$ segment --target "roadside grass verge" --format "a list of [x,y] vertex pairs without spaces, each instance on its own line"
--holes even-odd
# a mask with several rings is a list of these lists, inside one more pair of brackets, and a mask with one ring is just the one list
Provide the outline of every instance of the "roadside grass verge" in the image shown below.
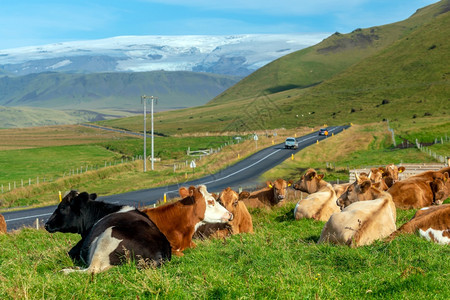
[[[310,129],[305,128],[294,131],[279,130],[277,136],[267,135],[261,135],[257,147],[254,140],[244,140],[236,144],[229,144],[218,152],[201,158],[195,157],[189,157],[185,155],[186,144],[192,145],[191,149],[216,147],[224,141],[229,143],[229,137],[171,137],[165,146],[170,153],[170,149],[184,153],[183,160],[178,158],[172,159],[165,158],[160,162],[154,162],[155,170],[150,171],[150,162],[147,162],[147,172],[143,173],[143,160],[114,165],[97,169],[91,169],[86,172],[53,180],[19,188],[0,194],[0,204],[2,208],[11,208],[15,207],[51,205],[58,203],[58,191],[64,192],[73,189],[81,191],[95,192],[100,196],[115,194],[173,184],[178,184],[182,185],[186,182],[206,175],[213,174],[250,155],[257,151],[276,143],[282,143],[287,135],[298,136],[310,133]],[[62,166],[67,157],[71,157],[74,162],[78,156],[73,152],[74,147],[84,151],[89,156],[91,149],[100,149],[117,158],[133,155],[136,145],[142,144],[142,140],[130,141],[119,141],[107,142],[108,150],[97,145],[72,146],[29,149],[25,151],[43,151],[48,154],[43,156],[54,159],[56,165],[52,167],[57,171],[57,162]],[[53,150],[62,153],[57,160],[55,156],[48,155]],[[196,160],[196,170],[190,168],[189,164],[191,160]],[[40,161],[34,161],[37,169]],[[30,166],[34,160],[30,159]]]
[[[403,299],[420,298],[447,299],[450,294],[449,273],[442,268],[450,264],[450,248],[431,243],[414,235],[401,235],[390,243],[377,242],[372,245],[352,249],[346,246],[322,245],[317,244],[324,222],[303,219],[296,222],[293,217],[295,199],[272,211],[251,210],[254,222],[255,234],[239,234],[226,239],[198,241],[196,249],[187,249],[183,257],[175,257],[159,269],[145,268],[140,270],[131,262],[97,275],[77,274],[64,275],[58,271],[73,265],[66,252],[81,239],[78,235],[57,233],[50,234],[43,230],[24,229],[0,236],[0,299],[68,299],[141,298],[181,299],[204,298],[210,299],[265,298],[275,299],[308,298],[322,299],[337,298],[357,299],[376,298]],[[397,226],[410,219],[414,211],[398,211]]]
[[402,163],[431,163],[436,161],[433,158],[420,151],[415,148],[401,149],[392,147],[392,142],[390,134],[387,130],[384,122],[364,125],[355,125],[335,136],[330,137],[299,152],[294,156],[294,160],[288,159],[281,164],[268,171],[261,176],[264,179],[271,179],[280,177],[297,180],[303,175],[306,169],[313,168],[320,172],[325,174],[325,181],[344,181],[348,182],[349,176],[349,169],[370,166],[379,166],[391,163],[397,164]]

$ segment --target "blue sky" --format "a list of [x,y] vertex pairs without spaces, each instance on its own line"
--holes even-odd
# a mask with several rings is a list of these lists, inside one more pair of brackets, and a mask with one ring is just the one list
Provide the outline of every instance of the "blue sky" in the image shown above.
[[438,2],[434,0],[282,0],[130,0],[0,0],[0,49],[4,49],[69,41],[97,39],[126,35],[219,35],[265,33],[311,33],[318,32],[333,33],[337,31],[346,33],[356,29],[386,24],[402,20],[413,14],[417,9]]

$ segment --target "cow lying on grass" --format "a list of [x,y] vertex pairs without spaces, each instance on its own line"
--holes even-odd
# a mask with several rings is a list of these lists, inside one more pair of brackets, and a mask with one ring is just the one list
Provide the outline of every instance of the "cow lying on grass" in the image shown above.
[[96,201],[96,194],[80,193],[73,191],[65,196],[45,225],[45,229],[50,233],[59,232],[80,234],[82,238],[69,252],[70,257],[75,260],[82,260],[88,267],[84,269],[63,269],[63,273],[78,272],[98,273],[108,269],[112,266],[124,263],[128,258],[137,261],[142,260],[155,266],[159,266],[165,261],[171,259],[171,249],[168,240],[148,217],[133,207],[112,204]]
[[310,218],[322,221],[327,221],[333,213],[341,211],[336,204],[336,193],[331,184],[330,184],[323,180],[324,174],[319,174],[313,169],[308,169],[298,182],[294,186],[295,189],[311,194],[306,197],[306,198],[299,201],[294,210],[294,216],[296,220],[303,218]]
[[247,208],[271,208],[280,205],[287,195],[287,189],[292,183],[292,181],[286,181],[282,179],[278,179],[274,182],[268,181],[266,183],[267,187],[253,192],[246,198],[242,200]]
[[[396,230],[396,208],[394,203],[390,194],[372,187],[367,187],[372,190],[369,192],[376,200],[359,201],[361,186],[357,186],[349,192],[347,198],[355,202],[351,203],[351,201],[347,202],[342,206],[348,205],[340,212],[333,214],[325,225],[320,236],[318,243],[329,242],[337,244],[344,244],[353,247],[370,244],[374,241],[388,236]],[[363,183],[371,185],[370,179]]]
[[0,214],[0,234],[8,232],[7,231],[7,227],[6,222],[3,215]]
[[441,204],[450,194],[450,185],[449,174],[447,171],[443,172],[439,171],[428,171],[415,175],[401,181],[396,182],[388,191],[392,196],[397,207],[401,209],[407,209],[427,207],[436,204]]
[[204,223],[224,223],[233,219],[233,215],[218,203],[216,201],[212,194],[209,193],[204,185],[196,187],[192,186],[188,189],[183,187],[179,190],[180,195],[183,199],[176,202],[153,208],[148,208],[143,210],[165,235],[169,241],[172,248],[172,253],[178,256],[183,256],[183,250],[190,247],[193,248],[196,246],[192,240],[195,230]]
[[402,233],[417,233],[429,241],[432,241],[436,243],[450,245],[450,204],[445,204],[443,205],[423,208],[417,211],[414,217],[408,222],[404,224],[395,232],[391,235],[390,240]]
[[233,214],[233,219],[227,223],[217,223],[205,224],[199,227],[194,234],[194,238],[198,238],[203,239],[211,237],[216,238],[222,238],[232,235],[230,234],[249,233],[253,233],[253,229],[252,218],[246,206],[242,200],[248,198],[251,193],[244,191],[238,194],[238,193],[228,187],[221,192],[217,198],[217,201],[229,211]]

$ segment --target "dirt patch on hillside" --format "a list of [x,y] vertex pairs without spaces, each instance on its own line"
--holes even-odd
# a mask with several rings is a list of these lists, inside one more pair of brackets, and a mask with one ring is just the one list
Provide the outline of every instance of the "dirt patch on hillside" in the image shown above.
[[323,54],[334,53],[356,48],[366,48],[373,45],[373,42],[379,39],[379,36],[375,33],[377,29],[372,29],[368,32],[358,29],[354,31],[349,35],[344,35],[337,33],[333,35],[339,37],[330,46],[318,49],[317,51],[319,54]]

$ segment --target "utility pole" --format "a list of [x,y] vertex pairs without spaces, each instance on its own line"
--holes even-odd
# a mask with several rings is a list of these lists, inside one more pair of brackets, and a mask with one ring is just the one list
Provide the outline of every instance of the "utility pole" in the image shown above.
[[146,152],[146,139],[147,135],[146,128],[146,109],[147,99],[151,99],[151,169],[154,170],[154,131],[153,112],[153,108],[154,100],[158,100],[158,97],[152,96],[148,96],[145,95],[141,96],[141,102],[144,106],[144,172],[146,172],[147,168],[146,163],[147,159]]

